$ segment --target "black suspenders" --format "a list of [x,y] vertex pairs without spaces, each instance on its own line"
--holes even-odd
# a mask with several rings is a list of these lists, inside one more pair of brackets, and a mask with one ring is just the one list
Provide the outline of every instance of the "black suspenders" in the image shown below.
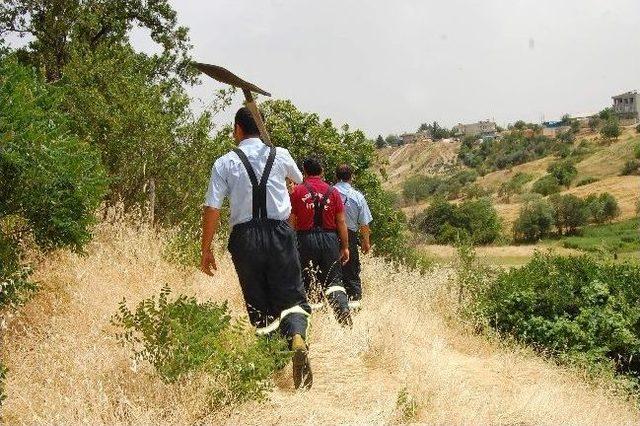
[[321,199],[308,182],[303,183],[307,189],[313,200],[314,204],[314,228],[319,229],[323,229],[323,211],[334,188],[330,185],[327,191]]
[[244,152],[238,148],[232,150],[238,155],[246,170],[252,185],[252,197],[253,219],[267,219],[266,186],[275,159],[276,153],[275,147],[270,147],[269,155],[259,183],[258,182],[253,168]]

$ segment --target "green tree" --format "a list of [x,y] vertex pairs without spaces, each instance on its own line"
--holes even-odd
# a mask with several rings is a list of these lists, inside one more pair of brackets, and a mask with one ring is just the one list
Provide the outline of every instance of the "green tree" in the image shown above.
[[532,192],[540,194],[545,196],[559,192],[560,188],[556,179],[553,175],[548,174],[535,181],[532,187]]
[[572,181],[577,174],[577,170],[574,165],[572,161],[568,160],[563,160],[552,163],[548,168],[547,171],[556,179],[557,183],[564,186],[569,187]]
[[556,195],[550,198],[550,201],[554,211],[554,220],[559,235],[563,235],[563,233],[573,234],[580,227],[587,223],[589,211],[584,201],[578,197],[572,194]]
[[386,145],[391,146],[395,146],[402,145],[402,140],[399,136],[392,134],[388,134],[385,139]]
[[483,245],[492,243],[500,236],[501,228],[501,224],[500,219],[496,210],[488,197],[477,199],[467,200],[460,204],[458,208],[458,217],[460,217],[464,227],[470,235],[473,244],[478,245]]
[[605,121],[615,117],[615,113],[611,107],[609,107],[602,110],[598,113],[598,118]]
[[376,147],[380,149],[380,148],[384,148],[387,144],[384,138],[380,135],[379,134],[376,140]]
[[[57,108],[62,101],[63,92],[56,87],[49,86],[38,78],[31,69],[19,65],[14,57],[0,57],[0,132],[3,136],[0,145],[0,257],[0,280],[18,280],[24,283],[25,275],[21,269],[19,240],[27,234],[32,234],[37,244],[44,249],[64,247],[80,250],[90,237],[89,227],[94,221],[94,213],[104,193],[106,183],[98,152],[87,143],[70,132],[67,119]],[[8,303],[3,287],[2,302]]]
[[610,139],[615,139],[619,137],[621,133],[621,129],[620,127],[618,117],[612,116],[606,120],[602,126],[600,130],[601,135],[605,138]]
[[600,194],[599,199],[600,204],[603,206],[602,211],[602,216],[600,219],[602,222],[607,221],[611,222],[614,219],[619,216],[621,212],[617,201],[614,196],[609,193],[604,193]]
[[135,27],[148,29],[152,40],[162,47],[162,52],[153,56],[155,74],[159,76],[173,74],[183,81],[193,81],[196,72],[188,66],[189,59],[188,52],[190,48],[187,29],[177,25],[177,15],[168,0],[147,1],[143,0],[5,0],[0,5],[0,37],[7,33],[13,33],[31,38],[26,48],[21,49],[20,57],[43,70],[47,81],[55,81],[62,77],[64,69],[70,60],[73,50],[91,51],[102,45],[112,45],[128,41],[129,32]]
[[514,239],[518,241],[534,242],[548,235],[554,224],[554,212],[553,208],[549,202],[543,199],[535,199],[526,202],[520,210],[519,215],[513,225]]

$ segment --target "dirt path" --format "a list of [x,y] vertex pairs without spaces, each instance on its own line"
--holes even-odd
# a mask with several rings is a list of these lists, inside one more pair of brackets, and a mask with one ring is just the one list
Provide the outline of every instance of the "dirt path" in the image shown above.
[[[632,405],[608,393],[605,386],[594,388],[576,375],[554,366],[525,351],[498,348],[481,337],[465,334],[447,321],[441,293],[448,280],[445,270],[424,277],[405,271],[396,272],[379,260],[367,259],[364,270],[366,302],[351,331],[342,331],[328,314],[320,312],[313,317],[311,356],[315,374],[314,388],[307,392],[293,392],[289,369],[276,378],[276,387],[266,403],[247,403],[224,413],[211,413],[206,406],[206,398],[197,379],[182,385],[165,385],[158,380],[149,367],[133,365],[126,350],[117,345],[109,319],[124,295],[131,303],[158,292],[163,283],[171,283],[176,290],[218,300],[229,297],[232,309],[240,315],[243,310],[234,273],[227,258],[219,260],[221,273],[211,282],[198,273],[177,269],[161,259],[161,244],[150,231],[102,226],[86,257],[62,253],[47,260],[39,270],[38,278],[44,286],[40,294],[26,306],[19,318],[13,321],[4,341],[3,356],[11,370],[7,383],[8,397],[3,413],[6,424],[166,424],[338,424],[351,423],[382,424],[405,422],[476,424],[637,424],[640,418]],[[403,389],[416,408],[403,411],[396,401]]]

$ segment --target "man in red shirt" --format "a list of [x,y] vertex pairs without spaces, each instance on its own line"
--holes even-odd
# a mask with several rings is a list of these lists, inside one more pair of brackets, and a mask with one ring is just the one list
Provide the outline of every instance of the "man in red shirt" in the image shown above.
[[348,234],[343,203],[339,192],[323,180],[323,167],[316,158],[307,158],[303,163],[304,182],[293,189],[290,195],[292,210],[290,221],[297,231],[300,259],[303,270],[303,281],[312,307],[321,304],[323,292],[334,311],[336,317],[342,326],[351,326],[352,322],[349,310],[348,299],[342,280],[342,264],[349,261]]

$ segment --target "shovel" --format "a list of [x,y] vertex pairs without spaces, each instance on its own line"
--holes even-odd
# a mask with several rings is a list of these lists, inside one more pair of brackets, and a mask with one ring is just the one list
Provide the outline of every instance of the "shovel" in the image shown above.
[[273,146],[265,126],[264,122],[253,97],[252,92],[258,93],[270,98],[271,94],[255,85],[242,79],[230,71],[220,66],[195,62],[193,65],[201,72],[220,82],[242,89],[245,99],[245,105],[249,110],[258,128],[262,141],[269,146]]

